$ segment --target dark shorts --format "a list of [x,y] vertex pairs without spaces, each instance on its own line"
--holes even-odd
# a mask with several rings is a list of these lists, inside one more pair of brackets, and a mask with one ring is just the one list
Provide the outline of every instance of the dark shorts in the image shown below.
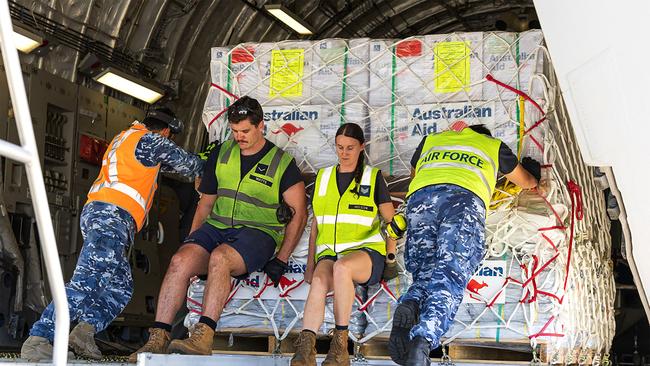
[[[362,248],[358,250],[366,252],[370,257],[372,264],[371,274],[367,282],[358,285],[365,286],[370,286],[378,283],[381,281],[385,263],[385,256],[376,251],[372,249],[366,248]],[[328,260],[337,261],[337,256],[326,255],[319,258],[318,261],[319,262],[323,260]]]
[[192,243],[198,244],[210,253],[220,245],[225,243],[237,251],[243,259],[247,270],[247,274],[240,276],[236,278],[245,278],[249,273],[261,270],[274,254],[276,246],[275,241],[267,234],[259,230],[250,228],[236,228],[220,229],[208,223],[204,223],[202,226],[190,234],[183,242],[183,244]]

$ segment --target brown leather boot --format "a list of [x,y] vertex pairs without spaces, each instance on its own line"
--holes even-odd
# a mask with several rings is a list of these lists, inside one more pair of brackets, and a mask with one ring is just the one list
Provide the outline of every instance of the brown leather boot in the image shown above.
[[197,323],[190,337],[184,340],[174,340],[169,344],[169,353],[176,353],[194,355],[212,355],[212,350],[214,335],[214,330],[209,326],[203,323]]
[[335,329],[330,345],[329,351],[325,359],[322,364],[322,366],[349,366],[350,364],[349,356],[348,351],[348,330],[337,330]]
[[316,366],[316,351],[315,347],[316,341],[316,335],[312,332],[303,330],[299,335],[294,344],[295,348],[295,352],[291,360],[290,365],[293,366]]
[[130,355],[128,362],[133,363],[137,363],[137,355],[140,353],[148,353],[165,354],[169,353],[168,349],[171,339],[170,333],[163,329],[157,328],[149,328],[149,339],[145,345],[135,352]]
[[72,330],[69,336],[69,345],[77,356],[84,357],[96,360],[100,360],[102,358],[102,354],[95,342],[94,338],[95,334],[95,329],[93,325],[82,321]]
[[[51,362],[53,357],[53,347],[49,340],[45,338],[37,336],[29,336],[22,346],[20,358],[32,362]],[[68,360],[73,360],[75,355],[71,352],[68,352]]]

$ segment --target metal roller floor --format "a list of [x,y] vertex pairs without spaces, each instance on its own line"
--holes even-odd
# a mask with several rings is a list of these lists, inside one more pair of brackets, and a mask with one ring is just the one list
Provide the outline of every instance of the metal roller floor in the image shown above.
[[[174,354],[170,355],[150,354],[142,354],[139,359],[137,366],[214,366],[218,365],[239,366],[288,366],[290,361],[290,355],[284,355],[275,357],[267,354],[262,355],[242,354],[214,354],[211,356],[194,356]],[[509,362],[501,361],[479,362],[463,362],[441,363],[439,359],[433,359],[432,365],[461,366],[477,366],[512,365],[530,365],[530,362]],[[107,366],[134,365],[122,361],[101,361],[69,360],[67,365],[71,366],[95,364]],[[371,358],[361,361],[355,361],[350,364],[356,366],[374,365],[372,366],[397,365],[389,359],[385,358]],[[39,363],[27,362],[20,359],[12,358],[0,358],[0,365],[51,365],[51,363]],[[323,361],[324,357],[317,357],[317,363],[319,364]]]

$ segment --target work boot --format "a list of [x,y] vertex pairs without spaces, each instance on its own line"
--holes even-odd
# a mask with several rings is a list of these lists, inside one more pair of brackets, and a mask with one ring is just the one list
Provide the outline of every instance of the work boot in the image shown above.
[[96,360],[100,360],[102,358],[102,354],[94,340],[95,330],[94,326],[86,322],[79,322],[77,326],[72,331],[69,336],[69,347],[71,347],[76,355],[79,356]]
[[137,363],[137,355],[140,353],[146,353],[165,354],[169,353],[168,349],[171,339],[170,332],[160,328],[149,328],[149,339],[145,345],[135,352],[130,355],[128,362],[133,363]]
[[213,340],[215,331],[209,326],[203,323],[197,323],[190,337],[184,340],[174,340],[169,344],[169,353],[176,353],[194,355],[211,355],[212,353]]
[[431,347],[429,341],[419,335],[409,342],[409,346],[408,356],[405,363],[405,366],[430,366],[431,362],[429,355]]
[[407,300],[400,304],[399,304],[394,313],[392,328],[389,340],[388,348],[391,359],[396,363],[400,365],[404,365],[409,352],[408,349],[410,340],[409,333],[414,326],[419,323],[419,303],[413,300]]
[[299,335],[294,344],[295,352],[290,362],[290,366],[316,366],[316,350],[315,346],[316,342],[316,337],[315,333],[308,331],[303,330]]
[[[49,340],[45,338],[38,336],[29,336],[22,346],[21,351],[21,358],[31,362],[52,361],[53,355],[53,347]],[[74,354],[68,351],[68,359],[74,359]]]
[[322,366],[349,366],[350,364],[349,356],[348,351],[348,330],[336,330],[335,328],[333,336],[331,340],[329,350],[327,355],[322,364]]

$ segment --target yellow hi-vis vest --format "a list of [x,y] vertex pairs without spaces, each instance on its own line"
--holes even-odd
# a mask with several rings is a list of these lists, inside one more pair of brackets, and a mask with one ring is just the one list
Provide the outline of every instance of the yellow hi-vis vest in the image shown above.
[[221,145],[215,171],[218,181],[217,198],[207,222],[220,229],[246,227],[253,228],[263,231],[273,238],[277,246],[281,244],[284,234],[284,225],[277,221],[276,211],[279,206],[280,180],[293,158],[275,145],[254,167],[241,178],[240,146],[233,140],[228,140]]
[[149,168],[136,159],[135,150],[139,141],[145,134],[151,132],[142,124],[137,124],[115,136],[105,152],[100,173],[90,189],[87,202],[99,201],[113,204],[127,211],[133,218],[139,231],[142,227],[153,200],[154,194],[157,188],[157,178],[161,164]]
[[417,190],[426,186],[438,184],[454,184],[467,189],[474,193],[485,202],[485,208],[488,208],[496,182],[498,170],[500,140],[476,132],[466,127],[460,132],[448,131],[427,136],[419,159],[415,168],[415,175],[409,186],[407,197]]
[[375,250],[383,255],[387,254],[385,241],[380,232],[380,223],[377,206],[374,199],[376,189],[375,185],[378,169],[365,165],[359,188],[359,195],[357,196],[350,191],[355,183],[354,179],[341,196],[339,193],[336,176],[336,165],[319,170],[317,175],[312,202],[314,217],[317,221],[318,234],[316,240],[316,261],[322,256],[329,255],[334,256],[364,247]]

